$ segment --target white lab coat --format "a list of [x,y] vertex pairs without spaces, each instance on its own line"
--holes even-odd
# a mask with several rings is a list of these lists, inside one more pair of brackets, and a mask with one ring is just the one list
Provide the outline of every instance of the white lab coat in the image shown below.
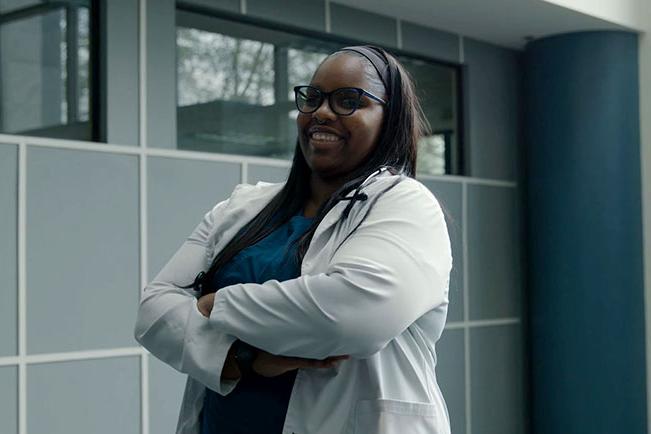
[[[368,177],[360,189],[369,199],[356,202],[345,221],[337,222],[349,200],[341,201],[321,220],[301,265],[301,276],[292,280],[230,285],[217,291],[210,319],[199,313],[195,291],[180,289],[171,284],[185,285],[193,281],[198,272],[207,269],[213,258],[246,222],[252,219],[280,190],[284,183],[237,184],[231,196],[210,210],[181,247],[144,290],[135,327],[135,338],[156,357],[188,376],[177,426],[177,434],[198,434],[205,386],[224,396],[232,391],[238,382],[219,379],[230,345],[238,338],[272,354],[320,359],[333,355],[351,354],[351,358],[330,369],[298,369],[289,403],[282,434],[446,434],[450,432],[448,411],[437,383],[435,345],[444,328],[447,312],[449,279],[452,261],[449,237],[442,210],[434,195],[419,181],[406,177],[391,189],[379,195],[397,176],[383,170]],[[373,203],[377,199],[360,226],[353,231]],[[251,417],[255,417],[256,403],[251,403]]]

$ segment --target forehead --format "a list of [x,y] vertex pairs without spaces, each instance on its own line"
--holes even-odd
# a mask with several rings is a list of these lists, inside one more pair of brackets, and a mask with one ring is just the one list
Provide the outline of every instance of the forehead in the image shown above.
[[344,54],[340,54],[326,58],[314,74],[310,84],[319,88],[327,92],[342,87],[359,87],[364,88],[368,87],[368,83],[365,77],[365,65],[362,59],[356,56]]

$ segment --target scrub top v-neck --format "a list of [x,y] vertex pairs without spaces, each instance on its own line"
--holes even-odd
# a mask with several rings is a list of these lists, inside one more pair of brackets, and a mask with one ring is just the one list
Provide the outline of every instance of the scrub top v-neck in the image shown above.
[[[225,397],[207,388],[201,415],[201,434],[280,434],[283,427],[289,400],[297,371],[293,370],[275,377],[266,377],[253,373],[248,378],[242,377],[235,388]],[[220,288],[239,283],[261,283],[273,279],[280,281],[292,279],[300,276],[300,267],[295,258],[297,245],[295,241],[306,232],[313,221],[314,217],[305,217],[301,211],[260,241],[242,250],[220,269],[211,283],[213,288]]]

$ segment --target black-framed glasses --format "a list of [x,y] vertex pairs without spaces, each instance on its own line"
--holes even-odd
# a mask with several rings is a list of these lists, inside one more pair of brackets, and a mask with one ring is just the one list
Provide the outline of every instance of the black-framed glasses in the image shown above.
[[297,109],[302,113],[313,113],[320,107],[323,102],[324,98],[328,97],[328,102],[331,110],[338,115],[347,116],[353,114],[360,105],[361,99],[364,95],[385,105],[388,103],[383,99],[363,89],[354,87],[345,87],[336,89],[330,92],[324,92],[315,87],[307,85],[303,85],[294,87],[295,99]]

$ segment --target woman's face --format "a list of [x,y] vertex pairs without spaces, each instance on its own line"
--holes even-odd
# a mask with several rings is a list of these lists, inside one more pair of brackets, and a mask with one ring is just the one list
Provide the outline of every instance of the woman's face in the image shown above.
[[[324,179],[330,179],[344,176],[359,166],[375,147],[378,140],[384,112],[383,104],[362,95],[361,104],[353,114],[346,116],[337,115],[330,109],[327,97],[315,112],[307,114],[301,113],[297,116],[298,137],[302,152],[308,165],[314,173]],[[356,56],[342,54],[328,57],[316,71],[310,84],[327,93],[342,87],[358,87],[368,91],[386,100],[386,94],[372,90],[365,76],[365,65],[363,60]],[[323,137],[322,134],[335,135]],[[318,131],[317,137],[313,136]]]

